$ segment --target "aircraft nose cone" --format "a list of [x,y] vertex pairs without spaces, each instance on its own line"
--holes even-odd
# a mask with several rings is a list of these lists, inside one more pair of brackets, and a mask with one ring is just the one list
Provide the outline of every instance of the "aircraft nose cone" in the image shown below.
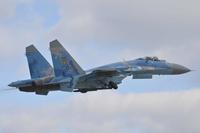
[[15,85],[13,82],[8,85],[10,87],[14,87]]
[[176,64],[172,64],[172,70],[173,72],[171,73],[176,74],[183,74],[191,71],[191,70],[183,66]]
[[13,85],[13,83],[8,84],[9,87],[12,87]]

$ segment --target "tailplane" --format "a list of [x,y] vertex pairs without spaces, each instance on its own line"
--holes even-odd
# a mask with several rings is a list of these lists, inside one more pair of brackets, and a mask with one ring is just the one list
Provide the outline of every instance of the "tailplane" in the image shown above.
[[28,62],[30,73],[32,79],[36,78],[40,78],[49,76],[53,76],[54,74],[52,66],[48,63],[48,62],[40,53],[33,45],[29,45],[31,46],[26,47],[26,54]]
[[69,77],[82,74],[86,73],[84,71],[79,65],[73,58],[60,43],[56,40],[55,40],[51,42],[50,43],[50,48],[53,62],[54,66],[54,70],[55,74],[56,77],[60,76]]

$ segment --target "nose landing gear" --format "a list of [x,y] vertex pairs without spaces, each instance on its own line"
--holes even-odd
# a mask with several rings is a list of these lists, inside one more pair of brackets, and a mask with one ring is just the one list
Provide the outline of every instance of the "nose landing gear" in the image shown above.
[[110,81],[108,85],[109,88],[114,89],[118,89],[118,85],[115,83],[111,81]]

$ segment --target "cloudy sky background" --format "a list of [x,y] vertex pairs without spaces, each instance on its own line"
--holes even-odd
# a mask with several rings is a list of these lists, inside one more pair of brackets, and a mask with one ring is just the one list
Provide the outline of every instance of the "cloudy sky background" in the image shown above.
[[111,0],[41,0],[9,0],[5,1],[0,1],[0,61],[1,68],[0,73],[1,78],[0,83],[0,89],[7,89],[6,85],[12,81],[29,78],[29,73],[24,50],[27,45],[34,44],[49,61],[51,63],[50,53],[48,47],[50,41],[57,39],[63,44],[84,69],[88,69],[105,64],[117,61],[127,60],[149,55],[154,56],[184,65],[196,71],[184,75],[176,76],[157,76],[152,80],[136,80],[126,79],[117,91],[104,91],[92,92],[87,94],[54,92],[45,97],[16,91],[1,91],[0,98],[0,133],[20,132],[54,132],[83,133],[97,132],[114,133],[129,132],[144,133],[148,132],[153,133],[169,133],[174,132],[189,133],[187,132],[199,133],[200,129],[199,125],[200,121],[200,79],[199,75],[200,63],[199,59],[200,49],[200,15],[199,2],[195,0],[170,0],[166,1],[160,0],[125,0],[121,1]]

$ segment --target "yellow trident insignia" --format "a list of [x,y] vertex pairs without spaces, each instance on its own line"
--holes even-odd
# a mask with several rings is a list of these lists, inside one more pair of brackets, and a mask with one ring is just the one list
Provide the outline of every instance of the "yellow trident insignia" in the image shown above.
[[63,60],[63,64],[67,64],[67,60]]

